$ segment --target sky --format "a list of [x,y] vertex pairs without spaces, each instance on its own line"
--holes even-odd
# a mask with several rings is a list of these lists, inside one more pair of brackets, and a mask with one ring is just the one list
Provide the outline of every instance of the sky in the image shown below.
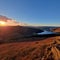
[[0,0],[0,15],[6,16],[10,18],[14,19],[19,22],[28,23],[26,24],[38,25],[36,26],[41,25],[45,26],[43,25],[52,26],[60,26],[60,0]]

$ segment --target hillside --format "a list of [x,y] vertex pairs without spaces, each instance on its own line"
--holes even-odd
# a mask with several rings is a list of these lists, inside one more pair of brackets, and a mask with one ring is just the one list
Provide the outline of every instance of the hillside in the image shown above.
[[56,28],[51,31],[57,32],[60,32],[60,27],[58,28]]
[[8,42],[12,41],[21,40],[21,38],[25,37],[27,35],[32,35],[33,33],[42,32],[42,30],[30,27],[25,27],[27,26],[23,27],[25,26],[0,26],[0,43],[4,42]]
[[11,43],[7,44],[9,43],[5,44],[1,44],[0,47],[0,60],[60,60],[60,39],[55,40],[57,39],[55,38],[50,38],[46,39],[42,41],[28,42],[20,42],[16,43],[18,42],[14,43]]
[[37,39],[37,37],[23,38],[23,37],[27,35],[27,36],[38,32],[43,32],[43,30],[31,27],[21,26],[0,26],[0,60],[60,60],[60,36],[53,37],[49,37],[48,39],[48,37],[44,38],[43,36],[43,38],[39,37]]

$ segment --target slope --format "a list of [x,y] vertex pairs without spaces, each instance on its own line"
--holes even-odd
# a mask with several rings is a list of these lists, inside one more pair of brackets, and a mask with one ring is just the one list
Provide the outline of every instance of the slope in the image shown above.
[[1,44],[0,47],[0,60],[60,60],[60,43],[56,42],[59,41],[60,42],[58,38],[57,37],[57,41],[55,37],[53,38],[49,38],[45,39],[42,41],[28,42],[20,42],[16,43],[18,42],[12,43],[8,43],[10,44],[6,43],[8,44]]

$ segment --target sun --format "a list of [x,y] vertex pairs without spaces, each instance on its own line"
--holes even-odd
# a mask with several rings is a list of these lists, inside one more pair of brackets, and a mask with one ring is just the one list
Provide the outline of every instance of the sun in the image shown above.
[[0,26],[5,26],[6,24],[6,22],[2,21],[0,21]]

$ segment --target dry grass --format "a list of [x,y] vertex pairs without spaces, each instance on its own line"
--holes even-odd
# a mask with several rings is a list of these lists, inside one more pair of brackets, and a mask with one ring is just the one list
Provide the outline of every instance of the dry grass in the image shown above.
[[[55,41],[56,38],[50,38],[46,39],[42,41],[28,42],[20,42],[16,43],[18,42],[12,43],[7,44],[9,43],[6,44],[1,44],[0,47],[0,60],[57,60],[55,59],[59,60],[60,58],[60,50],[58,49],[59,47],[60,46],[58,42]],[[58,38],[57,40],[59,40]],[[58,45],[58,48],[57,47]]]

